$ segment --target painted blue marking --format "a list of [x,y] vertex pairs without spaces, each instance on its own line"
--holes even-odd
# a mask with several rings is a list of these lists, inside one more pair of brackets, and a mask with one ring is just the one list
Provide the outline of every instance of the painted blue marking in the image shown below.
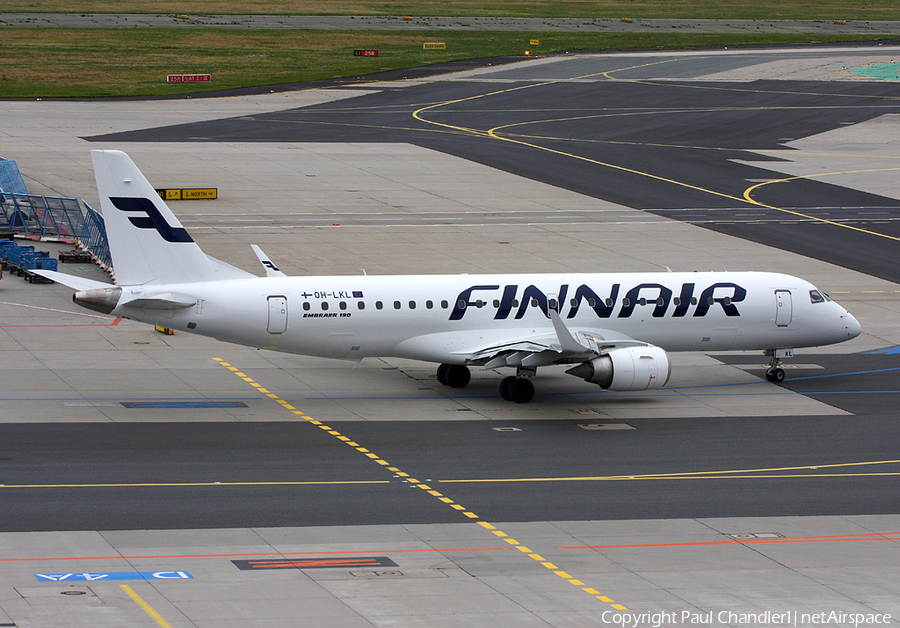
[[900,346],[896,347],[892,347],[884,349],[877,350],[869,352],[871,354],[894,355],[900,354]]
[[[82,397],[68,398],[62,398],[42,397],[34,398],[25,397],[21,398],[0,398],[0,402],[19,402],[42,401],[77,402],[116,403],[120,403],[124,401],[158,401],[158,399],[153,399],[149,400],[129,398],[130,399],[110,398],[86,398]],[[209,402],[209,399],[186,398],[173,398],[164,401],[203,402]],[[259,400],[258,396],[254,397],[245,397],[229,399],[228,402],[237,401]]]
[[102,581],[111,580],[165,580],[194,579],[189,573],[184,571],[158,571],[154,572],[108,572],[86,573],[34,574],[38,581],[45,582]]
[[246,403],[231,401],[130,401],[126,402],[124,401],[120,404],[127,408],[231,408],[247,407]]
[[[579,392],[553,393],[549,392],[540,394],[543,397],[562,397],[609,396],[618,399],[681,397],[683,391],[689,391],[730,387],[759,386],[771,387],[769,382],[762,380],[747,382],[676,387],[669,387],[637,394],[624,394],[615,391],[599,390],[588,390]],[[899,390],[797,392],[785,389],[765,392],[729,393],[689,393],[693,397],[736,396],[770,396],[800,394],[807,396],[842,394],[889,394],[900,393]],[[424,399],[493,399],[497,395],[487,394],[486,395],[426,396],[381,396],[305,397],[305,401],[354,401],[377,400],[413,400],[420,401]],[[882,373],[898,371],[900,367],[889,368],[788,378],[788,382]]]

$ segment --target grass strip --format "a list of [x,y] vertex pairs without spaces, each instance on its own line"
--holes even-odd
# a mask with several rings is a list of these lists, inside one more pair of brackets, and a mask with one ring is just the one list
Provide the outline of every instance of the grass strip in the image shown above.
[[[567,51],[648,48],[691,49],[708,46],[767,45],[871,39],[867,37],[751,33],[743,34],[643,33],[584,34],[580,33],[438,32],[262,30],[194,29],[49,29],[7,28],[0,31],[0,98],[77,98],[168,95],[364,75],[468,58],[520,55],[529,49],[537,54]],[[208,84],[165,84],[166,74],[210,73],[213,80]],[[354,57],[354,49],[378,49],[378,57]],[[445,50],[423,50],[424,42],[446,42]],[[533,38],[540,38],[540,46],[532,47],[528,42]]]
[[725,3],[720,0],[565,0],[550,2],[539,0],[306,0],[229,0],[228,4],[206,0],[40,0],[4,0],[3,8],[5,12],[191,14],[344,15],[413,16],[478,16],[608,18],[736,19],[861,20],[900,20],[900,5],[894,0],[731,0]]

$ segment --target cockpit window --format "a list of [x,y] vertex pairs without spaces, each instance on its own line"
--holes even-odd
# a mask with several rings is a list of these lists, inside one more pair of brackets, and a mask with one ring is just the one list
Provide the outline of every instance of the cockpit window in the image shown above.
[[810,297],[812,303],[820,303],[828,301],[832,301],[831,297],[828,294],[815,289],[809,291]]

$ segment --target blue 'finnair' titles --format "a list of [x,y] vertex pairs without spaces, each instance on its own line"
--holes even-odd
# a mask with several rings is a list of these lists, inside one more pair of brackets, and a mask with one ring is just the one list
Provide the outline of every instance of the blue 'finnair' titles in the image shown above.
[[771,358],[766,378],[779,383],[785,375],[780,362],[798,348],[848,341],[862,331],[852,315],[809,282],[786,274],[757,272],[443,275],[288,277],[256,245],[251,245],[267,275],[261,278],[205,255],[128,156],[120,151],[91,151],[117,282],[116,286],[57,272],[36,271],[76,290],[72,300],[89,309],[233,343],[285,352],[357,361],[370,357],[396,357],[437,363],[437,381],[454,389],[468,385],[471,368],[515,370],[499,382],[502,398],[524,404],[535,395],[532,379],[540,368],[563,365],[566,373],[611,391],[651,390],[666,385],[672,372],[669,351],[759,350]]
[[725,316],[736,317],[741,315],[735,304],[743,301],[747,294],[747,290],[734,282],[716,282],[700,290],[699,298],[695,297],[696,283],[681,283],[678,296],[673,297],[673,289],[659,283],[641,283],[627,290],[623,299],[618,301],[621,283],[614,283],[608,289],[596,291],[586,284],[582,284],[575,288],[572,298],[567,301],[570,285],[561,284],[555,298],[550,298],[536,286],[530,284],[520,292],[518,284],[502,286],[498,285],[473,285],[459,293],[449,320],[461,320],[469,307],[482,307],[485,299],[500,295],[494,320],[505,320],[514,312],[514,319],[522,319],[529,308],[537,308],[547,317],[551,308],[567,319],[575,318],[583,304],[593,310],[598,318],[605,319],[611,317],[618,304],[619,308],[616,318],[629,318],[638,305],[654,304],[651,317],[662,318],[668,314],[675,318],[686,316],[690,308],[694,308],[692,316],[704,317],[714,305],[720,305]]

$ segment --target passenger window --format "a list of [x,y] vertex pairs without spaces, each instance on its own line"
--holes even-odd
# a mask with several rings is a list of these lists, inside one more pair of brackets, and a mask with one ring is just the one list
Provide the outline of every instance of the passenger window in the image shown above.
[[309,302],[304,302],[302,308],[303,306],[303,310],[307,311],[310,310],[311,306]]
[[409,304],[409,309],[412,310],[416,308],[416,302],[414,301],[410,301]]
[[449,304],[448,301],[444,300],[442,300],[441,303],[441,308],[443,309],[447,309],[449,308]]
[[536,298],[532,298],[531,301],[531,306],[534,307],[538,307],[539,304],[537,299]]
[[482,308],[484,305],[484,301],[483,301],[479,299],[479,300],[476,301],[476,307],[478,308]]
[[379,310],[383,309],[383,303],[380,301],[376,301],[375,306],[377,310]]
[[398,301],[394,301],[394,308],[395,310],[399,310],[401,307],[401,303]]
[[433,307],[433,303],[431,300],[427,300],[425,305],[427,309],[432,309]]
[[358,304],[358,309],[360,310],[364,310],[365,308],[365,302],[361,301],[359,301]]
[[681,305],[681,301],[680,297],[674,297],[673,300],[673,304],[677,307]]
[[691,301],[690,299],[691,305],[696,306],[698,303],[697,297],[691,297]]
[[499,300],[495,299],[494,301],[493,299],[493,306],[494,308],[498,308],[500,307],[500,303]]
[[642,296],[639,300],[639,304],[642,306],[646,306],[647,302],[647,299],[643,297]]
[[328,310],[329,304],[328,306],[328,302],[322,302],[321,307],[322,310],[324,311]]
[[605,300],[605,304],[607,308],[609,308],[613,307],[613,302],[612,298],[608,298]]
[[623,298],[622,303],[623,307],[629,307],[630,305],[630,300],[626,297],[627,298]]
[[457,304],[459,309],[464,309],[467,307],[467,303],[465,299],[460,299]]
[[339,303],[339,307],[341,310],[345,310],[347,309],[347,305],[346,302],[342,301]]

